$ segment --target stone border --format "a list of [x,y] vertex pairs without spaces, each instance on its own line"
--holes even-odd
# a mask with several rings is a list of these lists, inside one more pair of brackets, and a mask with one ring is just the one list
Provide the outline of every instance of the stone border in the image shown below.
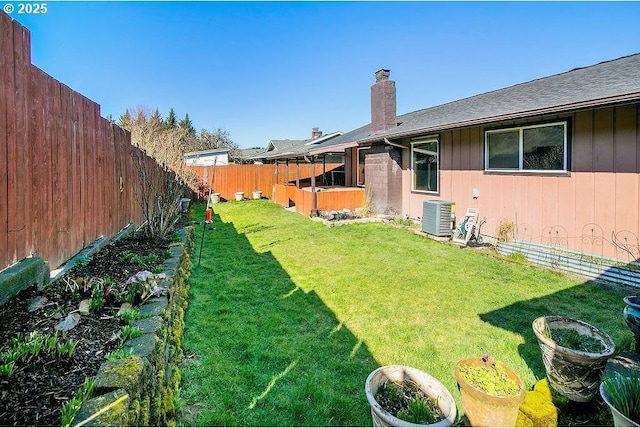
[[171,244],[171,257],[164,261],[163,265],[167,278],[161,285],[169,288],[168,294],[162,297],[152,298],[139,308],[141,314],[149,314],[148,318],[139,320],[134,324],[143,332],[142,336],[125,342],[124,349],[133,351],[133,355],[124,359],[103,362],[95,379],[94,397],[84,403],[74,419],[74,426],[90,425],[95,426],[168,426],[175,425],[174,416],[175,411],[174,398],[180,384],[180,373],[179,366],[184,355],[181,346],[184,329],[184,314],[187,307],[188,282],[191,266],[190,255],[193,251],[195,229],[190,225],[179,232],[180,242]]
[[0,272],[0,306],[9,301],[20,292],[31,286],[33,284],[37,283],[38,289],[42,290],[45,285],[49,283],[49,264],[40,257],[30,257],[23,260],[7,268]]

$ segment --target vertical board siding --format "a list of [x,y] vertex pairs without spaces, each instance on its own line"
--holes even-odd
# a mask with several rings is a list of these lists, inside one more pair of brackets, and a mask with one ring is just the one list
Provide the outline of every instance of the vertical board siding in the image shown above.
[[571,170],[575,172],[592,172],[594,167],[593,160],[593,110],[575,113],[573,127],[571,158]]
[[[614,233],[628,231],[640,239],[640,104],[635,104],[597,109],[574,113],[573,120],[571,167],[566,174],[527,174],[487,173],[483,171],[484,160],[483,156],[484,136],[481,127],[470,127],[467,140],[465,130],[459,131],[462,138],[458,139],[458,131],[441,132],[441,185],[439,194],[433,196],[411,191],[403,205],[413,219],[421,217],[423,202],[428,199],[448,200],[456,203],[456,214],[458,221],[468,208],[478,208],[480,217],[487,216],[487,223],[482,228],[482,233],[495,236],[502,220],[516,223],[522,238],[537,242],[549,241],[550,233],[567,234],[561,245],[580,252],[585,245],[582,237],[593,229],[610,242]],[[595,249],[601,256],[620,257],[611,243]],[[455,158],[468,152],[477,159],[470,159],[467,169],[466,160]],[[475,186],[480,193],[479,199],[473,199],[470,194]],[[410,174],[404,174],[405,188],[410,188]],[[459,146],[469,145],[469,150]]]
[[[100,236],[112,236],[131,222],[142,224],[144,217],[138,202],[138,167],[130,153],[139,150],[130,145],[130,134],[101,117],[99,105],[64,85],[31,64],[30,32],[4,13],[0,13],[0,271],[26,257],[37,255],[48,261],[53,270]],[[162,192],[174,174],[168,173],[151,158],[145,157],[146,166],[153,171],[155,189]]]
[[637,171],[636,156],[637,158],[636,134],[635,130],[639,127],[636,121],[636,105],[622,106],[615,109],[615,121],[614,126],[616,131],[614,137],[614,166],[616,172],[625,173]]
[[600,109],[594,111],[594,124],[592,132],[594,140],[593,149],[593,163],[595,172],[609,172],[614,171],[614,155],[615,151],[613,134],[614,126],[614,108],[606,108]]

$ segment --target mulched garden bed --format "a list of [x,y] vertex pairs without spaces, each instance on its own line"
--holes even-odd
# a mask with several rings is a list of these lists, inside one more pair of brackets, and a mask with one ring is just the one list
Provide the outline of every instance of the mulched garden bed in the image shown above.
[[[117,334],[125,323],[114,316],[121,305],[112,306],[106,297],[103,309],[89,315],[82,315],[79,324],[67,332],[64,341],[73,340],[78,342],[72,357],[53,357],[45,352],[17,361],[13,374],[8,379],[0,375],[0,426],[61,426],[61,406],[72,398],[83,384],[86,378],[95,376],[106,355],[118,349],[119,341]],[[20,335],[24,337],[33,332],[51,335],[55,334],[55,328],[70,312],[78,309],[78,294],[73,296],[65,279],[75,279],[108,278],[116,284],[124,284],[128,278],[143,270],[154,272],[164,259],[165,251],[169,249],[170,240],[150,241],[141,237],[129,236],[105,247],[84,264],[74,267],[60,280],[48,285],[41,292],[35,285],[23,291],[0,308],[0,352],[8,350],[11,339]],[[32,312],[28,311],[29,303],[39,297],[47,298],[44,306]],[[142,257],[156,255],[156,261],[141,262]],[[124,257],[128,254],[134,254],[141,257]]]

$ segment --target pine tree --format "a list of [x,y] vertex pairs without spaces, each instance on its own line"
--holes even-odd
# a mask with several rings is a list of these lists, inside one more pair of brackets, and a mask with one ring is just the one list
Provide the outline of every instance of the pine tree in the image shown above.
[[132,120],[131,114],[130,113],[128,109],[127,109],[124,114],[120,116],[119,121],[118,123],[120,127],[124,129],[131,130]]
[[148,122],[147,116],[145,113],[144,109],[140,108],[139,107],[137,114],[136,121],[135,119],[135,124],[140,127],[145,127]]
[[149,120],[150,126],[151,124],[152,129],[157,130],[159,130],[164,127],[163,119],[162,118],[157,108],[156,108]]
[[184,118],[179,123],[179,127],[183,130],[184,130],[187,136],[194,136],[196,132],[191,120],[189,118],[188,113],[187,113]]
[[169,111],[168,115],[164,122],[164,125],[165,129],[174,129],[178,126],[176,116],[173,108],[172,107]]

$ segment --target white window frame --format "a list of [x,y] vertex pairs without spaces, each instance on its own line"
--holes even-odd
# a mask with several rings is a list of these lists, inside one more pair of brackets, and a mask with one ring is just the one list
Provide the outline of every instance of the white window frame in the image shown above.
[[[439,194],[440,180],[440,155],[439,157],[440,148],[439,135],[432,135],[417,138],[411,141],[411,192],[417,192],[427,194]],[[414,160],[415,146],[418,145],[428,143],[434,143],[435,141],[437,149],[435,155],[437,159],[436,161],[437,169],[436,173],[437,179],[436,190],[428,190],[416,189],[414,164]]]
[[[568,154],[568,121],[557,121],[559,122],[546,123],[497,129],[485,130],[485,157],[484,170],[488,172],[511,172],[538,173],[542,174],[547,173],[567,172]],[[564,128],[563,139],[563,169],[523,169],[524,158],[523,154],[524,148],[523,134],[525,129],[556,126],[562,124]],[[489,168],[489,152],[488,135],[494,134],[517,131],[519,134],[518,140],[518,168]]]
[[[356,179],[356,186],[359,187],[365,187],[366,183],[366,174],[364,175],[364,179],[362,183],[359,182],[360,176],[360,152],[365,150],[370,152],[371,151],[371,147],[360,147],[358,148],[357,149],[357,158]],[[366,168],[366,161],[364,166],[363,164],[363,168]],[[366,159],[366,155],[365,153],[365,157]]]

